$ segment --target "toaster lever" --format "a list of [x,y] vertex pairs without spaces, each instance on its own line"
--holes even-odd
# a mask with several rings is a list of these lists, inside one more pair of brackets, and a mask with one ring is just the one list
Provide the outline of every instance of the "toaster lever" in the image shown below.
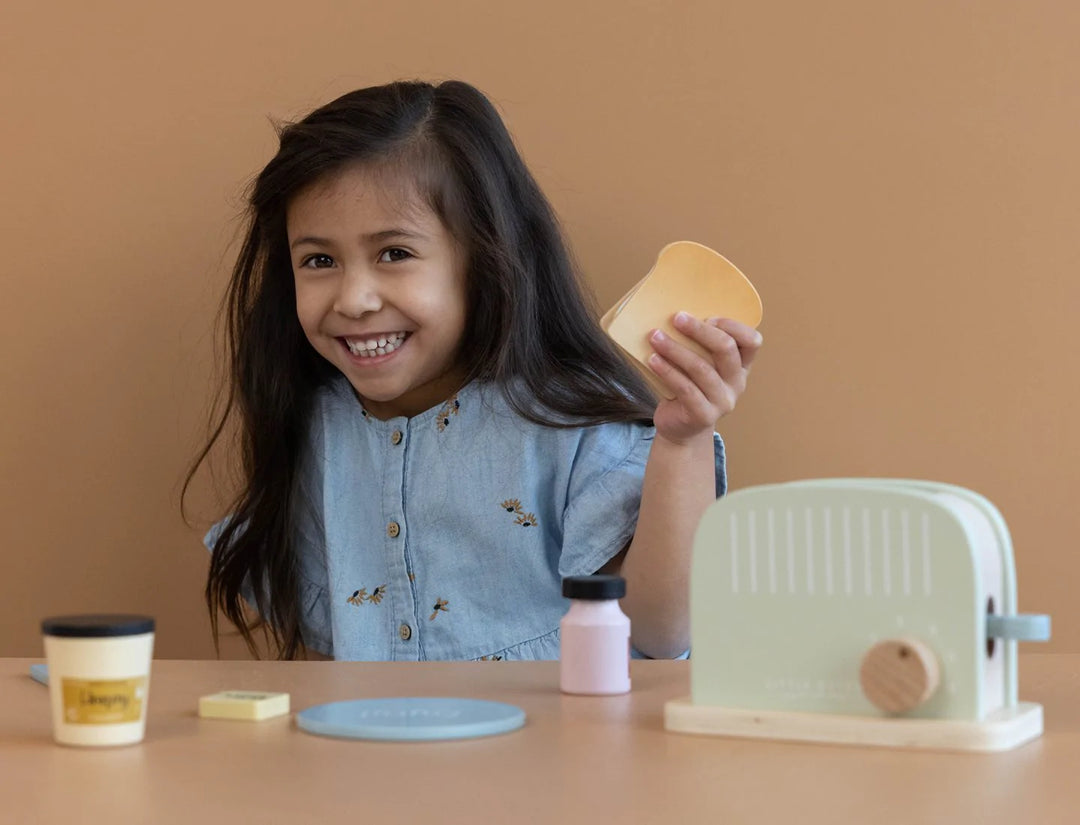
[[986,632],[988,638],[997,638],[1018,641],[1045,641],[1049,640],[1051,633],[1050,615],[1042,614],[991,615],[986,616]]

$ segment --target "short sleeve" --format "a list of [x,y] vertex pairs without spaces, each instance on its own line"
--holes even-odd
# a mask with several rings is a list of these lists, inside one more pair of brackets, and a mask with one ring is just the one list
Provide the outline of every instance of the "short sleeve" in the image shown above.
[[[563,544],[559,562],[560,577],[593,574],[628,545],[633,536],[638,518],[645,468],[655,433],[654,427],[638,424],[626,423],[600,425],[587,429],[581,441],[571,477],[563,525]],[[715,495],[720,498],[727,490],[725,450],[721,437],[714,432]]]

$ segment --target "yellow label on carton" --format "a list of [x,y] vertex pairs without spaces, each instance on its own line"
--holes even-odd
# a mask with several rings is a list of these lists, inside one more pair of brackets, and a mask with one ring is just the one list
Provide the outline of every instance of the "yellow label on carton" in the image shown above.
[[127,679],[111,680],[86,680],[62,679],[64,720],[70,724],[111,724],[137,722],[141,718],[143,705],[146,694],[146,676]]

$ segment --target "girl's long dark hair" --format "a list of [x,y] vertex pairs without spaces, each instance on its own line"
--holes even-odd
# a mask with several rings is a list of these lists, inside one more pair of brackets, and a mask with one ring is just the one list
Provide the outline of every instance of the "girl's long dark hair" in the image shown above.
[[[252,652],[256,652],[252,631],[261,626],[270,633],[278,658],[295,659],[303,650],[293,529],[297,469],[316,390],[338,373],[310,347],[298,322],[285,220],[288,203],[300,190],[348,165],[363,164],[379,174],[386,183],[418,190],[467,253],[467,316],[461,355],[466,380],[496,381],[511,404],[524,418],[554,427],[649,419],[656,402],[646,383],[598,327],[552,209],[520,157],[496,109],[481,92],[464,82],[402,82],[350,92],[280,130],[280,149],[256,179],[249,198],[249,226],[233,271],[223,308],[230,373],[219,417],[187,476],[184,491],[234,417],[238,416],[244,484],[214,545],[205,595],[217,644],[219,611],[239,630]],[[253,619],[244,606],[244,592],[254,599],[259,618]]]

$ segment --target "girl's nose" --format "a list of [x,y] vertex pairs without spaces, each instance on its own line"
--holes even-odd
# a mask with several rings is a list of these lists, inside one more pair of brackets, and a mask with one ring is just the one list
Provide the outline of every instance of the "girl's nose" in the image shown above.
[[370,274],[362,271],[353,270],[345,273],[341,281],[334,305],[334,310],[338,313],[347,317],[358,318],[367,313],[376,311],[382,307],[382,301],[376,278]]

